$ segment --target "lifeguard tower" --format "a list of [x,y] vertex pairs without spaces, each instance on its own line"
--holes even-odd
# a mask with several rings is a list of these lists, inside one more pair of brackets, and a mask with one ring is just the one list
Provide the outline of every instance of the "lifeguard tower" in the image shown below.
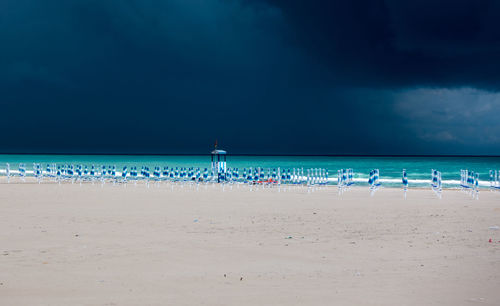
[[217,178],[217,182],[225,181],[226,179],[226,169],[227,171],[226,160],[227,152],[223,150],[217,149],[217,143],[216,141],[214,150],[211,153],[211,160],[212,172]]

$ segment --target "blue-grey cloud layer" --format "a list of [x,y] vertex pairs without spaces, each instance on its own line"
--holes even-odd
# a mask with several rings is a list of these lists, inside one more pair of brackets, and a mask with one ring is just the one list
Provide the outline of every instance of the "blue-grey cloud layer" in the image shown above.
[[[215,138],[232,152],[242,153],[377,154],[499,154],[500,142],[494,131],[499,127],[493,115],[500,107],[496,93],[499,83],[500,49],[499,5],[492,1],[442,2],[438,5],[425,1],[410,5],[395,1],[129,1],[51,1],[8,0],[0,2],[0,104],[3,116],[0,128],[6,132],[0,144],[0,152],[193,153],[207,151]],[[464,116],[464,112],[471,114],[466,120],[449,119]],[[424,115],[439,113],[444,108],[444,117]],[[450,98],[439,98],[438,92]]]

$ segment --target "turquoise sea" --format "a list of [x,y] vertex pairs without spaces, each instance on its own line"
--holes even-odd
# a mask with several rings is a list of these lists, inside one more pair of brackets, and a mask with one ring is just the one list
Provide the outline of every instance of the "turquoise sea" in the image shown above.
[[[467,169],[479,173],[481,186],[485,187],[489,186],[489,170],[500,170],[500,157],[413,157],[321,156],[237,156],[227,155],[227,167],[243,169],[253,167],[289,169],[287,168],[323,168],[328,170],[330,179],[332,184],[336,184],[337,170],[351,167],[354,171],[354,177],[357,184],[365,185],[371,169],[379,169],[382,183],[387,186],[399,186],[401,182],[401,176],[403,168],[407,170],[410,187],[429,183],[431,176],[431,169],[438,169],[442,174],[443,185],[449,187],[458,186],[460,179],[460,169]],[[6,162],[10,164],[10,168],[15,171],[20,163],[25,163],[29,174],[33,163],[42,163],[42,168],[48,163],[105,166],[115,165],[118,170],[125,166],[148,166],[152,168],[156,166],[181,167],[191,167],[210,168],[210,155],[169,155],[165,156],[155,155],[0,155],[0,175],[5,175]]]

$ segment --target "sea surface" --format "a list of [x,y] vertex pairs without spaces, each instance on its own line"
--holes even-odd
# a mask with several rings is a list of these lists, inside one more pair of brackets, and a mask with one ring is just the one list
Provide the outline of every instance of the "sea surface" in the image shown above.
[[[490,183],[489,171],[495,169],[500,171],[500,157],[414,157],[322,156],[237,156],[227,155],[227,167],[234,168],[239,168],[240,172],[245,168],[255,167],[288,169],[293,168],[322,168],[328,170],[331,185],[337,182],[337,169],[353,168],[355,183],[366,186],[370,170],[379,168],[382,185],[393,187],[401,185],[402,170],[406,169],[410,187],[428,185],[431,178],[431,168],[442,172],[443,187],[458,187],[460,180],[460,169],[467,169],[479,173],[481,187],[487,187]],[[10,164],[11,171],[15,172],[21,162],[26,164],[27,174],[32,173],[33,163],[41,163],[43,168],[50,163],[62,164],[106,166],[115,165],[119,171],[125,166],[138,166],[136,167],[148,166],[152,169],[156,166],[210,168],[210,155],[168,155],[164,156],[156,155],[0,155],[0,176],[5,174],[6,163]]]

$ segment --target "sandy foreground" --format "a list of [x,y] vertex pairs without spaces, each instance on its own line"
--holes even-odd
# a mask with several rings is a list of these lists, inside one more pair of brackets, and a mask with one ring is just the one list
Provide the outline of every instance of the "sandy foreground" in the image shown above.
[[489,229],[500,224],[500,194],[482,190],[478,201],[459,191],[445,190],[441,200],[430,190],[409,190],[406,201],[399,189],[380,189],[370,198],[368,188],[354,188],[339,196],[335,186],[309,191],[304,187],[285,190],[242,187],[200,186],[163,185],[159,187],[104,185],[9,183],[0,180],[0,305],[475,305],[500,305],[500,230]]

